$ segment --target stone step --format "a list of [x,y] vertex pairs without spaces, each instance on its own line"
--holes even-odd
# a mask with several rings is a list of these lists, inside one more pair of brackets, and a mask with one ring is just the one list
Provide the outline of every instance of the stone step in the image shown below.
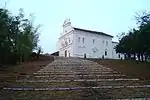
[[84,67],[86,66],[82,67],[70,66],[63,66],[65,67],[61,66],[57,66],[55,67],[50,66],[42,68],[45,69],[50,69],[61,70],[65,69],[63,70],[67,69],[76,70],[87,70],[85,69],[90,70],[98,70],[102,69],[107,70],[112,70],[110,68],[102,67],[97,67],[91,66],[93,67],[86,67],[88,66]]
[[[60,75],[62,74],[56,75],[42,75],[34,74],[30,76],[39,77],[82,77],[80,76],[85,77],[94,77],[92,76],[99,77],[108,77],[106,76],[110,77],[114,77],[117,76],[121,77],[125,77],[127,75],[121,74],[95,74],[97,75],[89,74],[81,74],[73,75],[75,74],[69,75]],[[29,77],[28,75],[27,77]]]
[[4,87],[23,87],[21,88],[26,87],[30,87],[28,88],[33,87],[31,88],[36,87],[34,88],[38,87],[42,87],[40,88],[44,87],[42,88],[47,87],[55,88],[58,87],[64,88],[62,87],[78,87],[81,83],[80,84],[77,82],[15,82],[11,83],[8,83],[3,86]]
[[72,65],[79,66],[80,66],[84,65],[82,66],[87,65],[89,66],[90,64],[92,67],[92,65],[96,66],[100,66],[100,65],[95,63],[91,63],[85,62],[87,63],[83,62],[78,63],[80,62],[54,62],[49,65],[53,66],[66,65],[74,66]]
[[99,66],[101,65],[90,63],[92,64],[86,63],[74,63],[68,62],[70,63],[63,63],[65,62],[59,63],[60,62],[56,63],[55,61],[55,64],[51,64],[49,65],[54,67],[57,66],[90,66],[88,67],[93,66],[97,66],[95,67]]
[[[15,98],[15,100],[21,100],[19,99],[28,100],[113,100],[111,99],[116,100],[148,100],[150,99],[149,94],[144,94],[143,92],[139,92],[139,94],[133,94],[133,91],[128,91],[132,94],[129,94],[122,92],[116,94],[115,93],[114,95],[109,92],[108,93],[110,94],[107,94],[107,92],[108,90],[103,92],[102,93],[100,89],[99,91],[97,90],[95,91],[91,89],[87,89],[86,91],[84,90],[68,91],[63,92],[61,91],[3,91],[3,96],[0,97],[0,100],[11,100]],[[116,91],[120,91],[118,90],[117,90],[114,92],[116,93]],[[112,93],[114,91],[113,89]],[[98,93],[95,93],[96,92]]]
[[123,75],[125,76],[121,75],[96,75],[98,76],[94,75],[89,75],[91,76],[87,75],[44,75],[46,76],[42,75],[37,75],[39,76],[35,75],[33,76],[31,76],[26,79],[33,80],[42,80],[43,79],[48,80],[52,79],[53,80],[57,79],[55,80],[68,80],[68,79],[72,80],[73,78],[73,80],[78,79],[111,79],[126,78],[132,78],[128,76]]
[[5,84],[4,87],[75,87],[80,86],[85,87],[94,86],[92,87],[103,86],[131,86],[136,85],[134,86],[138,85],[136,86],[143,85],[149,85],[147,84],[149,83],[145,84],[143,82],[136,80],[132,80],[120,81],[122,80],[118,81],[41,81],[33,80],[35,81],[31,80],[33,81],[27,80],[21,80],[19,81],[18,81],[14,83]]
[[146,99],[150,99],[150,86],[147,81],[147,83],[142,82],[138,78],[134,78],[124,75],[121,74],[112,70],[112,69],[102,66],[94,62],[86,60],[74,58],[62,58],[56,57],[54,61],[37,72],[32,75],[26,77],[22,80],[18,80],[15,82],[6,83],[1,86],[0,93],[0,100],[24,99],[25,100],[101,100],[106,99],[104,100],[115,99],[141,99],[145,100]]
[[[60,95],[65,97],[70,94],[66,94],[70,91],[75,93],[74,96],[82,97],[83,94],[84,96],[87,96],[87,98],[85,99],[90,100],[95,98],[96,99],[122,99],[131,98],[129,99],[136,98],[150,98],[150,90],[149,86],[145,86],[147,85],[143,86],[125,86],[127,87],[117,86],[112,87],[110,86],[93,87],[80,87],[64,88],[52,88],[48,87],[42,88],[29,88],[25,87],[21,88],[20,87],[16,88],[3,88],[3,93],[7,94],[6,93],[7,90],[7,93],[11,94],[12,92],[13,96],[13,97],[21,95],[20,96],[22,95],[20,94],[16,94],[16,92],[22,92],[24,95],[26,92],[27,91],[28,92],[27,97],[30,97],[30,94],[32,94],[36,93],[38,95],[37,91],[38,92],[42,93],[47,91],[47,95],[49,95],[51,98],[52,93],[51,96],[48,92],[49,91],[54,92],[54,94],[52,95],[59,96],[56,92],[61,91],[63,92],[60,92],[64,95]],[[70,95],[72,99],[74,98]],[[42,95],[42,97],[44,96],[46,95]],[[64,92],[69,91],[66,93]],[[78,93],[74,92],[77,91]],[[35,94],[34,96],[36,97]],[[82,95],[79,95],[81,94],[82,94]],[[86,95],[87,94],[89,95]]]
[[103,68],[104,69],[100,68],[102,69],[98,68],[88,69],[90,68],[84,69],[79,69],[67,68],[43,68],[42,70],[41,68],[41,72],[43,70],[54,70],[58,71],[65,70],[78,70],[76,71],[80,70],[78,71],[82,70],[80,71],[91,70],[100,70],[113,71],[112,69],[105,69]]
[[[81,90],[73,91],[13,91],[3,90],[1,95],[3,96],[0,96],[0,100],[88,100],[89,97],[93,97],[92,96],[91,92],[89,92],[87,93]],[[94,98],[89,98],[92,99]]]
[[105,71],[99,72],[101,71],[90,71],[92,72],[88,71],[83,71],[85,72],[81,71],[80,72],[78,71],[79,72],[75,71],[58,71],[60,72],[53,71],[55,72],[49,71],[44,71],[42,72],[38,72],[36,73],[41,73],[45,74],[43,73],[56,74],[66,74],[64,73],[73,74],[82,74],[80,73],[85,74],[106,74],[110,73],[115,74],[120,74],[117,72],[113,72]]
[[[57,91],[58,90],[59,91],[63,91],[68,90],[68,91],[72,90],[76,90],[91,89],[119,89],[126,88],[139,89],[137,88],[146,89],[150,89],[150,85],[130,85],[128,86],[104,86],[90,87],[47,87],[43,88],[39,87],[41,88],[35,87],[5,87],[1,88],[4,90],[8,90],[21,91]],[[149,93],[150,91],[150,90],[148,91]]]
[[120,74],[117,72],[88,72],[84,71],[86,72],[37,72],[32,74],[46,75],[72,75],[73,74],[80,75],[83,74],[81,75],[93,74],[97,75],[98,74]]
[[[51,64],[46,66],[44,66],[48,68],[49,67],[54,68],[58,67],[63,68],[71,67],[69,68],[82,68],[80,69],[85,68],[99,68],[110,69],[110,68],[102,66],[98,64],[99,65],[94,64],[90,65],[91,64],[82,64],[84,65],[78,64],[79,65],[75,64],[68,64],[62,65],[64,64],[60,65],[58,65],[56,66]],[[83,66],[84,66],[84,67],[83,68]]]
[[56,67],[52,67],[48,66],[50,67],[45,67],[41,69],[49,69],[54,70],[52,69],[57,70],[68,70],[66,69],[75,70],[113,70],[108,68],[103,68],[99,67],[97,68],[93,67],[89,68],[90,67],[84,67],[80,68],[73,66],[74,67],[67,66],[69,67],[65,66],[67,67],[58,66]]
[[67,70],[40,70],[36,72],[59,72],[57,73],[62,72],[86,72],[84,71],[93,72],[114,72],[116,71],[108,70],[71,70],[67,69],[69,70],[65,69]]
[[117,82],[122,81],[139,81],[139,79],[137,78],[122,78],[114,79],[110,78],[112,79],[78,79],[74,80],[74,79],[69,80],[71,79],[65,80],[57,80],[59,79],[54,80],[50,79],[52,80],[44,80],[46,79],[40,80],[27,80],[29,79],[18,80],[15,82],[32,82],[30,83],[37,82],[93,82],[106,81],[117,81],[115,82],[119,81]]
[[64,71],[77,71],[81,72],[88,71],[98,71],[96,72],[100,71],[100,72],[104,71],[108,71],[113,72],[113,70],[107,69],[72,69],[66,68],[68,69],[42,69],[37,72],[41,72],[46,71],[52,72],[57,71],[55,72]]

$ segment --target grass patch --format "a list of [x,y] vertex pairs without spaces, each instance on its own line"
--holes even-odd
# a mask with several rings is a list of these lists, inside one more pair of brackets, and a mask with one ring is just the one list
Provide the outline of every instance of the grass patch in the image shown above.
[[40,83],[38,82],[31,83],[29,82],[8,82],[10,83],[5,83],[5,87],[8,87],[6,86],[11,87],[26,87],[41,88],[45,88],[43,87],[47,88],[47,87],[51,88],[49,87],[53,88],[56,87],[54,88],[59,87],[63,88],[70,87],[79,87],[79,86],[78,82],[43,82],[45,83],[41,82]]
[[145,80],[150,80],[150,62],[141,62],[130,60],[105,60],[93,59],[89,59],[96,62],[100,64],[115,70],[115,71],[120,72],[124,74],[132,76]]
[[23,78],[24,76],[32,74],[37,71],[41,69],[43,67],[52,62],[54,59],[53,57],[49,57],[49,58],[42,60],[35,61],[25,62],[19,65],[13,66],[0,67],[0,80],[1,82],[8,81],[13,81],[17,79]]

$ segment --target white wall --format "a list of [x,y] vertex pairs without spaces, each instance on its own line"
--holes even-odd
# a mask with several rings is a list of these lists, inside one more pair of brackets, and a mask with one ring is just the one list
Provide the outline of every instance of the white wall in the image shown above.
[[[74,36],[75,40],[73,44],[74,49],[74,53],[73,51],[75,57],[84,57],[85,52],[86,54],[86,56],[90,58],[102,58],[103,54],[105,58],[112,58],[112,37],[110,37],[106,36],[93,33],[86,32],[77,30],[75,30],[73,34],[74,34]],[[105,54],[105,50],[107,50],[108,55],[106,57]],[[82,40],[82,39],[85,38],[84,43],[83,45]],[[80,44],[78,41],[78,37],[80,37]],[[106,41],[108,41],[108,45],[106,47]],[[94,54],[93,50],[94,48],[96,52]],[[94,45],[93,43],[93,38],[95,41]],[[104,40],[104,44],[103,42]]]
[[59,50],[59,56],[65,56],[65,50],[67,53],[66,57],[67,56],[68,57],[73,56],[73,30],[74,30],[72,26],[71,27],[71,23],[69,19],[68,19],[64,21],[63,27],[61,35],[59,39],[59,44],[58,42],[59,46],[58,44],[59,48],[58,46]]
[[[67,51],[67,57],[70,57],[73,56],[72,49],[72,45],[70,45],[62,49],[60,49],[59,56],[65,56],[65,51]],[[70,52],[70,56],[69,55]]]
[[[112,37],[107,36],[94,33],[87,32],[78,30],[74,30],[74,29],[71,25],[71,24],[70,20],[66,20],[63,25],[63,27],[61,35],[58,41],[57,47],[59,51],[59,56],[65,56],[65,51],[67,51],[67,57],[69,57],[69,53],[71,57],[84,57],[84,54],[86,54],[86,57],[91,58],[102,58],[103,55],[105,57],[103,58],[118,59],[123,58],[124,60],[124,55],[120,54],[120,58],[119,57],[119,56],[116,52],[114,48],[117,44],[118,43],[112,42]],[[78,37],[80,37],[80,42],[78,41]],[[107,51],[107,55],[105,55],[105,51]],[[84,44],[83,41],[83,37],[84,39]],[[93,38],[94,40],[94,45],[93,42]],[[108,45],[107,43],[108,41]]]
[[[120,58],[124,59],[124,55],[119,53],[116,53],[116,52],[115,48],[118,43],[116,42],[112,42],[112,50],[113,48],[112,53],[112,59],[122,59]],[[119,58],[119,56],[120,56],[120,57]]]
[[[67,57],[68,57],[70,56],[68,55],[73,56],[73,31],[70,31],[70,32],[66,34],[59,38],[59,46],[58,44],[59,48],[58,46],[59,50],[59,56],[65,56],[65,51],[67,51]],[[69,55],[69,53],[70,53],[70,54]]]

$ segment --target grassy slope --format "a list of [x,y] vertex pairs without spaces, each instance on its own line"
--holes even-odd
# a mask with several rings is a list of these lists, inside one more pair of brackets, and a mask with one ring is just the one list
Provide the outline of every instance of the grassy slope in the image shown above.
[[149,62],[145,63],[147,62],[140,62],[129,60],[100,60],[96,59],[98,60],[94,59],[96,60],[92,59],[95,61],[99,63],[100,64],[113,69],[124,74],[140,78],[141,79],[145,79],[143,80],[147,79],[145,80],[150,80],[150,64]]
[[7,81],[13,81],[17,79],[25,76],[26,75],[32,74],[33,73],[39,70],[40,69],[53,61],[53,57],[45,57],[43,58],[44,57],[40,58],[40,59],[36,61],[24,62],[23,64],[14,66],[0,67],[0,82]]

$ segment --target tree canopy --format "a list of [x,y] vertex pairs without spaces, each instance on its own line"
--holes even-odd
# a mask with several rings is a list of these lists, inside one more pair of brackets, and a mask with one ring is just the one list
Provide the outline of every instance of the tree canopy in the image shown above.
[[0,65],[7,64],[15,64],[15,63],[29,60],[31,57],[32,52],[38,47],[39,36],[38,31],[39,27],[35,27],[33,24],[33,19],[26,19],[24,16],[23,11],[19,11],[21,12],[16,16],[14,16],[6,9],[0,8]]
[[141,16],[137,16],[137,21],[139,25],[137,29],[133,29],[129,31],[129,32],[125,34],[119,39],[119,43],[116,47],[116,51],[117,53],[121,53],[125,54],[125,58],[130,59],[134,59],[138,58],[139,61],[147,60],[150,56],[150,13],[143,13]]

